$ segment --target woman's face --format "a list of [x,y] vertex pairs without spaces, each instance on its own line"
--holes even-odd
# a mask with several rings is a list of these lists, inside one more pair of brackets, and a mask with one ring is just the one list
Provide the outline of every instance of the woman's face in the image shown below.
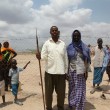
[[75,42],[79,42],[81,38],[80,33],[76,31],[76,32],[73,33],[73,41]]

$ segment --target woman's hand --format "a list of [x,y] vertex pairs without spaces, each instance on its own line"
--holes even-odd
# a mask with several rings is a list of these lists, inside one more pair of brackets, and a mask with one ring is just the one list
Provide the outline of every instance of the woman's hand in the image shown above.
[[84,77],[86,81],[88,77],[88,72],[87,71],[84,73]]
[[69,77],[70,79],[69,74],[65,74],[65,78],[68,82],[69,81]]

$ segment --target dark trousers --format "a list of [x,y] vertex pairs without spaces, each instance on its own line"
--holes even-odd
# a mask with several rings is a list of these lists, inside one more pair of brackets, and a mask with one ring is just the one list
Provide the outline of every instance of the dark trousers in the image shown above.
[[110,80],[110,66],[107,66],[106,71],[106,73],[108,74],[109,82]]
[[54,89],[55,89],[57,96],[57,104],[58,110],[64,110],[64,106],[65,92],[65,85],[66,87],[65,80],[65,75],[50,74],[46,72],[45,73],[45,92],[46,106],[47,110],[52,110],[52,106],[53,94]]

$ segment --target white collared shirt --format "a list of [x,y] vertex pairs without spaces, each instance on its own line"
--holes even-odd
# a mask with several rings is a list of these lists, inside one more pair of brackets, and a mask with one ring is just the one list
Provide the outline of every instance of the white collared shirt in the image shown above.
[[41,55],[41,59],[46,61],[46,72],[52,74],[63,74],[67,73],[68,63],[67,55],[66,46],[64,42],[60,40],[59,40],[55,43],[52,39],[48,39],[50,40],[47,40],[44,44],[42,48]]
[[94,63],[94,67],[102,67],[104,56],[105,54],[103,48],[100,50],[97,45],[95,48],[95,50]]

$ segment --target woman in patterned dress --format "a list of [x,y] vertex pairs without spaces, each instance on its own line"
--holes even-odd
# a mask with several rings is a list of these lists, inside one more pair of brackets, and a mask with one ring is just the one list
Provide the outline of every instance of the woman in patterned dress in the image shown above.
[[87,68],[90,61],[90,58],[89,49],[81,40],[81,32],[80,34],[79,30],[75,30],[72,35],[72,43],[67,47],[67,51],[69,62],[69,69],[68,73],[69,79],[69,94],[68,99],[69,103],[69,107],[71,110],[74,106],[75,108],[75,110],[84,110],[84,106],[86,94],[86,82],[88,75],[88,68]]

